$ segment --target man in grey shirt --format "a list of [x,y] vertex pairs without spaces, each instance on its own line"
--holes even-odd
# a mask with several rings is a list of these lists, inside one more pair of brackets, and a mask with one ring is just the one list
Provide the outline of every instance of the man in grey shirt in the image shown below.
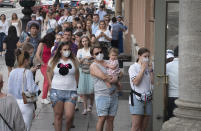
[[119,37],[119,32],[122,31],[123,31],[123,32],[127,30],[127,27],[117,22],[117,21],[116,17],[113,17],[112,20],[112,24],[113,22],[112,27],[112,42],[111,40],[112,47],[118,48],[119,47],[118,43]]
[[3,77],[1,73],[0,75],[0,107],[0,130],[3,131],[8,131],[12,129],[14,131],[25,131],[25,124],[20,110],[18,105],[14,97],[8,95],[1,92],[1,90],[3,87]]

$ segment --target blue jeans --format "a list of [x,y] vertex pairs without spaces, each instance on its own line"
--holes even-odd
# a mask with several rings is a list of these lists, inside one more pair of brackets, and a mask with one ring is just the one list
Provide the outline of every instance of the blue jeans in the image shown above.
[[76,99],[75,99],[77,96],[77,91],[65,90],[51,89],[50,94],[50,98],[52,103],[52,107],[54,107],[57,102],[60,101],[65,103],[66,102],[70,102],[74,104],[75,106],[76,102]]
[[97,115],[100,116],[115,116],[117,112],[118,108],[118,96],[115,94],[111,96],[96,96],[95,99],[96,105]]
[[138,100],[134,94],[133,100],[134,98],[133,102],[134,100],[134,106],[130,105],[129,106],[130,110],[130,114],[135,115],[148,115],[148,116],[152,115],[152,101],[147,101],[146,104],[142,101]]

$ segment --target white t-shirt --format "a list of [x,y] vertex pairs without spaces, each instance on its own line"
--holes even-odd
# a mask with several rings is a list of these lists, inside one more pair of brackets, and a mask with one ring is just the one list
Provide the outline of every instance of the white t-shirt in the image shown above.
[[[104,33],[110,38],[112,38],[111,32],[108,30],[107,29]],[[97,40],[99,41],[110,42],[110,41],[105,38],[105,37],[101,37]],[[96,37],[98,37],[102,31],[101,30],[97,30],[95,34]]]
[[0,19],[0,25],[1,29],[0,27],[0,33],[3,32],[7,35],[8,35],[8,31],[9,25],[8,21],[6,21],[3,23]]
[[39,21],[43,22],[43,17],[41,16],[36,16],[36,20],[41,20]]
[[54,19],[49,19],[47,23],[47,29],[53,28],[54,30],[56,28],[57,24],[56,20]]
[[86,50],[83,48],[81,49],[79,49],[77,53],[77,57],[79,59],[77,60],[82,59],[86,57],[91,56],[90,51],[90,49]]
[[[55,67],[53,71],[52,87],[50,88],[61,90],[67,90],[76,91],[77,89],[77,83],[75,77],[75,67],[73,63],[70,59],[66,61],[65,61],[61,59],[60,60]],[[58,64],[59,64],[62,63],[63,65],[70,64],[72,67],[67,74],[68,75],[61,75],[59,72]],[[51,66],[50,62],[52,61],[49,61],[48,66]]]
[[133,80],[140,72],[141,70],[141,65],[137,63],[133,63],[135,64],[131,65],[128,71],[130,79],[130,83],[132,90],[135,90],[137,92],[143,94],[141,93],[146,93],[150,91],[151,89],[151,85],[150,74],[148,69],[148,67],[145,71],[141,81],[138,85],[134,85]]
[[179,59],[178,58],[174,58],[174,60],[166,65],[166,74],[168,75],[169,79],[168,83],[169,83],[168,93],[168,97],[178,97],[179,95],[178,86],[179,88],[178,79],[178,69],[179,71],[178,66]]
[[73,21],[73,17],[71,16],[63,16],[59,19],[58,24],[61,25],[66,21],[69,22],[71,22]]

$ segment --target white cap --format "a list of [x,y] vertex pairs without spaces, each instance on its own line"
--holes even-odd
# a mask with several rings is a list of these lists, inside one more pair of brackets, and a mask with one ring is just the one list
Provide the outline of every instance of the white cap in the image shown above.
[[170,49],[166,50],[166,59],[173,58],[174,58],[174,51],[172,50],[168,50]]

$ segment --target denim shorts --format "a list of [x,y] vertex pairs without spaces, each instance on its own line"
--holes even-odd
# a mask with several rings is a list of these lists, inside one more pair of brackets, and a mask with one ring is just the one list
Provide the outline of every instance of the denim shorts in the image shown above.
[[77,92],[78,91],[65,90],[51,89],[50,94],[50,99],[52,103],[52,107],[54,107],[57,102],[60,101],[65,103],[66,102],[70,102],[74,104],[74,105],[76,104]]
[[133,115],[148,115],[148,116],[152,115],[152,101],[147,101],[146,104],[146,106],[144,102],[137,99],[135,95],[134,94],[133,100],[134,98],[134,105],[133,107],[130,103],[129,107],[130,105],[130,113]]
[[95,97],[96,107],[97,115],[100,116],[115,116],[117,112],[118,108],[118,97],[117,95],[113,95],[111,96],[99,96]]

